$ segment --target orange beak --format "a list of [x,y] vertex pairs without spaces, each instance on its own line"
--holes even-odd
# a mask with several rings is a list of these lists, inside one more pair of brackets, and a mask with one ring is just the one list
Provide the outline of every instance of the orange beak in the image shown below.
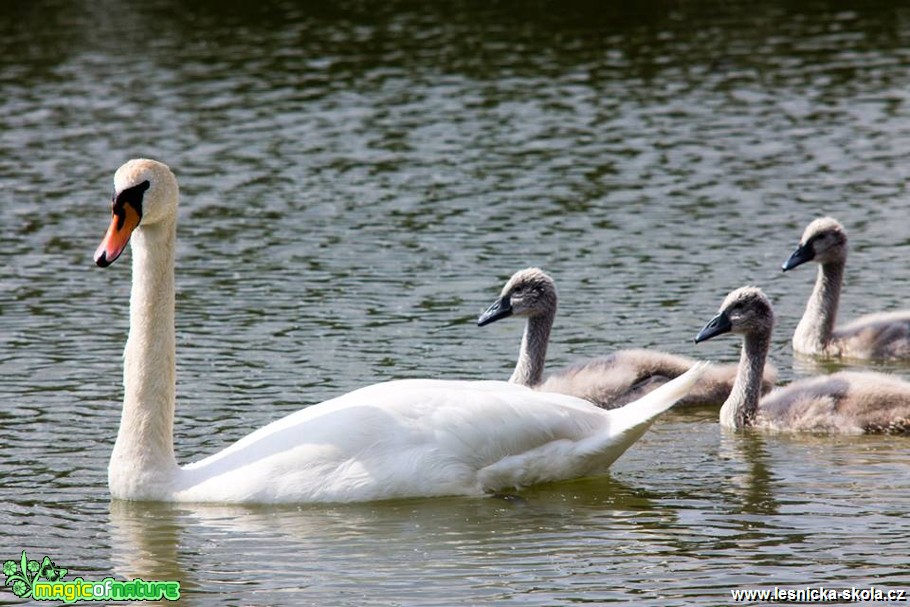
[[133,231],[140,224],[141,216],[132,204],[127,203],[114,210],[111,223],[102,241],[94,254],[94,260],[99,267],[106,267],[112,263],[121,255],[127,244]]

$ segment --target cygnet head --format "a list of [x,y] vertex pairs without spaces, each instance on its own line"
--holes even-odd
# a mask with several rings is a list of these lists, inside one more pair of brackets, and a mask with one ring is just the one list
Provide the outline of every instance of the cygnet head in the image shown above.
[[806,228],[803,234],[798,247],[782,265],[782,270],[787,271],[805,263],[809,261],[814,261],[821,264],[837,261],[845,261],[847,252],[847,235],[842,225],[836,220],[830,217],[822,217],[811,222]]
[[732,291],[725,299],[716,316],[708,322],[695,338],[695,343],[699,343],[728,332],[736,334],[748,335],[753,334],[770,334],[773,327],[774,318],[772,305],[766,295],[759,288],[747,286]]
[[531,317],[546,314],[554,315],[557,307],[557,293],[555,283],[552,278],[538,268],[533,267],[516,272],[505,285],[498,300],[487,309],[476,321],[479,327],[513,315]]
[[157,161],[148,159],[133,159],[122,165],[116,172],[114,178],[114,192],[112,200],[112,221],[105,236],[95,253],[94,259],[99,266],[106,267],[115,261],[121,254],[129,241],[131,235],[140,225],[149,226],[175,220],[179,195],[178,185],[175,177],[167,165]]

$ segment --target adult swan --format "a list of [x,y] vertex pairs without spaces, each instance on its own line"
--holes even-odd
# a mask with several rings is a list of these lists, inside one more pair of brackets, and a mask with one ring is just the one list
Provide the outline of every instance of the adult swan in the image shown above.
[[534,484],[600,474],[645,432],[655,418],[688,392],[705,368],[701,365],[642,399],[617,410],[605,411],[574,397],[538,392],[503,382],[483,381],[400,380],[373,385],[298,411],[257,430],[222,451],[192,464],[178,467],[173,448],[175,385],[174,271],[178,184],[167,165],[144,158],[125,163],[115,174],[112,223],[95,254],[95,263],[105,268],[119,257],[132,235],[133,273],[130,307],[130,329],[124,356],[124,400],[121,423],[109,466],[109,485],[113,498],[133,500],[252,503],[363,501],[419,496],[476,495]]

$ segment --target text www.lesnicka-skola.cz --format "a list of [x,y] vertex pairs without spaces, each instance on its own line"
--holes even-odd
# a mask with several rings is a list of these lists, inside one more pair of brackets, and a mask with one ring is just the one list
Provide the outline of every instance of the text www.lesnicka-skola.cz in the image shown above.
[[807,586],[802,588],[782,588],[778,587],[763,589],[734,589],[730,591],[734,602],[761,602],[830,603],[859,602],[863,603],[874,602],[893,603],[910,602],[910,594],[905,590],[885,589],[872,586],[868,587],[833,588]]

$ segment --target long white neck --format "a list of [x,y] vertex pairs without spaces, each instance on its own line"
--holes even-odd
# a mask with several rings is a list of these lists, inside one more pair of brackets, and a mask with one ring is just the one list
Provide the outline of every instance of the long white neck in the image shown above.
[[175,405],[175,328],[174,321],[175,299],[174,274],[176,220],[138,228],[132,235],[133,274],[130,307],[130,331],[124,355],[124,399],[121,423],[109,466],[109,482],[112,495],[117,498],[138,499],[153,497],[170,483],[178,469],[173,448],[173,424]]
[[729,396],[722,406],[720,413],[720,424],[726,427],[738,429],[753,425],[758,410],[761,394],[763,372],[770,345],[770,331],[762,333],[747,334],[744,339],[737,375]]
[[839,299],[843,281],[845,261],[839,260],[825,263],[819,266],[816,282],[812,293],[809,299],[804,313],[796,329],[792,341],[794,349],[799,352],[819,354],[824,353],[830,342],[836,321]]
[[542,380],[549,338],[555,315],[555,310],[528,317],[523,335],[517,363],[509,382],[532,387],[538,385]]

